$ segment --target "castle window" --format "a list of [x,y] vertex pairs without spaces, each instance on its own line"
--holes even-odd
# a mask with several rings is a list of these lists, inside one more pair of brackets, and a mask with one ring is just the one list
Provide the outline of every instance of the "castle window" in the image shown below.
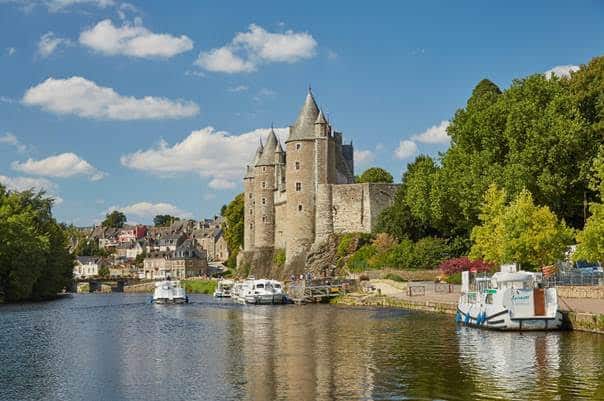
[[253,227],[252,223],[251,225],[250,223],[249,228],[252,229]]
[[265,205],[266,203],[266,198],[262,198],[262,204]]
[[252,199],[252,193],[249,193],[249,199]]
[[265,215],[264,217],[263,215],[262,220],[263,223],[267,221],[267,219]]
[[300,213],[303,209],[303,207],[300,203],[298,206],[298,210]]
[[302,188],[302,184],[300,182],[296,182],[295,187],[296,191],[301,191]]
[[266,171],[266,167],[264,165],[262,168],[263,173],[264,172]]
[[263,181],[261,185],[263,189],[266,187],[266,183]]
[[252,210],[250,207],[249,212],[250,215],[253,214],[253,208]]
[[296,170],[300,170],[300,162],[296,161],[295,164],[295,168]]
[[300,150],[301,148],[301,144],[299,143],[297,144],[296,145],[296,150]]

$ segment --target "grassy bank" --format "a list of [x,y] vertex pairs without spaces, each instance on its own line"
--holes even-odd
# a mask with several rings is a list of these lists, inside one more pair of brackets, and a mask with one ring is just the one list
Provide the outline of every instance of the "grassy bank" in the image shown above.
[[181,282],[185,289],[188,294],[207,294],[212,295],[217,286],[217,282],[212,280],[184,280]]

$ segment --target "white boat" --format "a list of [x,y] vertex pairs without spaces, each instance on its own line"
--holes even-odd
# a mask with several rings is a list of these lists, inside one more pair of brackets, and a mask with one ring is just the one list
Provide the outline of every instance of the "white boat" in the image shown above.
[[217,286],[214,292],[213,296],[219,298],[230,298],[232,289],[233,289],[234,283],[232,280],[222,280],[218,281]]
[[180,281],[164,280],[165,281],[156,282],[153,297],[153,303],[163,304],[172,303],[188,303],[188,297],[186,296],[185,289],[180,285]]
[[235,300],[238,302],[248,304],[282,304],[286,302],[286,298],[281,282],[274,280],[249,278],[238,286],[235,283],[236,293]]
[[517,271],[515,264],[501,265],[501,271],[496,273],[491,277],[470,277],[470,272],[466,271],[462,272],[462,286],[456,316],[456,321],[465,325],[497,330],[514,330],[518,331],[537,330],[552,330],[561,329],[563,322],[563,317],[558,307],[556,288],[543,288],[543,280],[542,273],[538,273],[523,271]]

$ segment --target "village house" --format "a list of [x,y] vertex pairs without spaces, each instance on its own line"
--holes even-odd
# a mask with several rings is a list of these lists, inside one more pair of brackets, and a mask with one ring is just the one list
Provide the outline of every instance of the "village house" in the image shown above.
[[165,279],[169,277],[173,279],[180,279],[204,275],[208,274],[207,254],[205,250],[199,248],[195,240],[188,239],[183,241],[173,250],[168,249],[155,251],[150,252],[144,260],[142,277],[146,279]]
[[211,229],[194,231],[193,238],[197,240],[202,248],[206,250],[209,262],[224,262],[228,259],[229,255],[227,244],[223,234],[223,230],[220,228],[215,228]]
[[135,226],[125,226],[118,231],[117,240],[120,244],[131,243],[143,238],[146,234],[147,230],[146,226],[142,225],[137,225]]
[[75,279],[83,279],[91,277],[97,276],[99,272],[100,258],[96,257],[84,256],[78,256],[75,261],[73,273]]

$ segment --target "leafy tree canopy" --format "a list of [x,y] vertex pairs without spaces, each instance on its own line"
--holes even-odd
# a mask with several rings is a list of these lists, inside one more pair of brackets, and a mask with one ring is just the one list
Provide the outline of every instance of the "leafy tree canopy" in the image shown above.
[[225,219],[223,224],[224,234],[229,250],[229,259],[227,262],[228,266],[232,268],[236,267],[236,258],[240,248],[243,246],[244,224],[244,194],[240,192],[226,207],[223,215]]
[[377,167],[373,167],[366,170],[355,182],[362,183],[393,183],[393,177],[389,172],[384,169]]
[[115,210],[106,215],[105,219],[102,223],[102,227],[117,228],[122,228],[127,220],[125,214],[119,211]]
[[180,218],[178,217],[173,216],[169,215],[156,215],[153,220],[154,226],[157,227],[168,227],[173,223],[180,220]]

